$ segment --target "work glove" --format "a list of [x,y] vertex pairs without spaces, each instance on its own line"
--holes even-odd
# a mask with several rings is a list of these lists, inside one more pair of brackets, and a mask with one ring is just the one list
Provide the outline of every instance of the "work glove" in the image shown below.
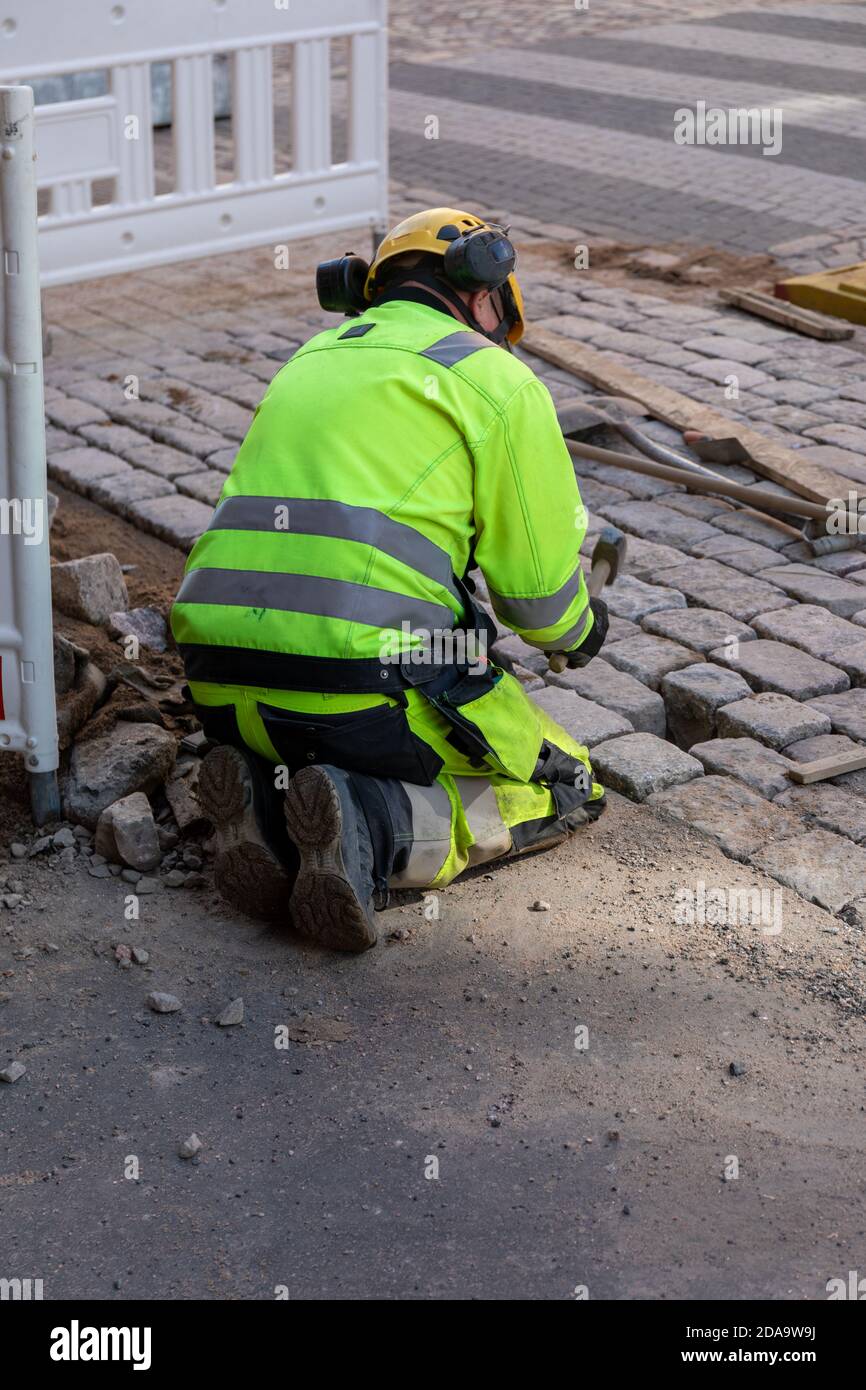
[[594,616],[593,625],[585,641],[577,648],[565,654],[567,659],[567,666],[572,669],[585,667],[599,652],[606,638],[609,626],[609,618],[607,605],[601,598],[592,597],[588,600]]

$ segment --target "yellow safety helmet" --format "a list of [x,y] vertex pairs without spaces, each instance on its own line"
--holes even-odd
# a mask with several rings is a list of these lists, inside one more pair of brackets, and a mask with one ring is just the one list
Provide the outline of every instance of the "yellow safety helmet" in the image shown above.
[[396,257],[412,251],[442,256],[444,277],[454,288],[472,291],[485,289],[501,291],[508,326],[506,336],[510,344],[515,345],[525,333],[525,317],[522,293],[514,271],[516,252],[504,228],[461,210],[444,207],[424,211],[411,216],[393,228],[380,245],[368,272],[364,286],[364,298],[368,303],[375,297],[378,276],[383,266]]

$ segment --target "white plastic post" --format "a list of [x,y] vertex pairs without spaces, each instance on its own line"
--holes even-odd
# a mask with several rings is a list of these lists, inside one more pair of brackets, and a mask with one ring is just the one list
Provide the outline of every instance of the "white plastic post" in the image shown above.
[[22,752],[30,779],[32,809],[37,825],[60,816],[57,784],[58,744],[54,685],[50,563],[48,532],[40,289],[38,260],[33,91],[25,86],[0,86],[0,276],[0,505],[0,722],[0,748]]

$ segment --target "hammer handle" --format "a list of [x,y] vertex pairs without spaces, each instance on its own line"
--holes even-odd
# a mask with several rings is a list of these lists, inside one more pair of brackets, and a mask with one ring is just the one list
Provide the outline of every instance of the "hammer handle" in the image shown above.
[[610,574],[610,562],[606,559],[599,559],[592,567],[587,584],[588,592],[591,597],[598,597],[609,580]]
[[[587,589],[590,597],[596,597],[601,593],[609,578],[610,572],[610,562],[606,559],[599,559],[592,567],[587,584]],[[567,667],[567,656],[563,653],[553,653],[549,658],[549,671],[560,675]]]

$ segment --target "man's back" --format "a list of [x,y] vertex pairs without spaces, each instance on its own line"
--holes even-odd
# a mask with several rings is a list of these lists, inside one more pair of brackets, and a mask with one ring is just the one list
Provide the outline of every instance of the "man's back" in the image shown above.
[[603,809],[603,788],[592,779],[587,750],[527,697],[519,681],[483,652],[491,624],[472,599],[468,571],[482,570],[496,616],[541,651],[561,651],[576,663],[590,658],[604,639],[604,607],[589,596],[578,556],[587,520],[550,395],[528,367],[507,350],[519,342],[526,321],[508,232],[459,209],[438,208],[405,219],[382,241],[371,266],[354,254],[318,266],[317,286],[322,307],[351,319],[303,346],[273,381],[251,424],[208,530],[194,547],[171,619],[197,713],[211,743],[198,784],[203,813],[216,828],[215,882],[232,904],[280,919],[290,892],[292,921],[307,937],[340,950],[364,950],[376,940],[375,909],[394,887],[442,886],[471,864],[556,843]]
[[[580,536],[573,514],[561,515],[562,499],[579,508],[579,498],[548,394],[526,366],[479,334],[459,329],[452,317],[427,306],[398,299],[370,309],[361,319],[316,336],[278,373],[258,410],[226,483],[212,526],[194,547],[172,621],[191,678],[311,689],[299,666],[278,683],[272,654],[362,664],[381,657],[385,632],[450,630],[464,616],[459,586],[474,552],[498,596],[515,595],[530,614],[534,595],[544,600],[575,574]],[[569,608],[567,601],[535,623],[530,617],[517,628],[545,627]],[[358,682],[342,688],[368,689],[366,667],[358,666]],[[559,517],[549,517],[552,487]],[[539,555],[542,534],[550,553]]]

